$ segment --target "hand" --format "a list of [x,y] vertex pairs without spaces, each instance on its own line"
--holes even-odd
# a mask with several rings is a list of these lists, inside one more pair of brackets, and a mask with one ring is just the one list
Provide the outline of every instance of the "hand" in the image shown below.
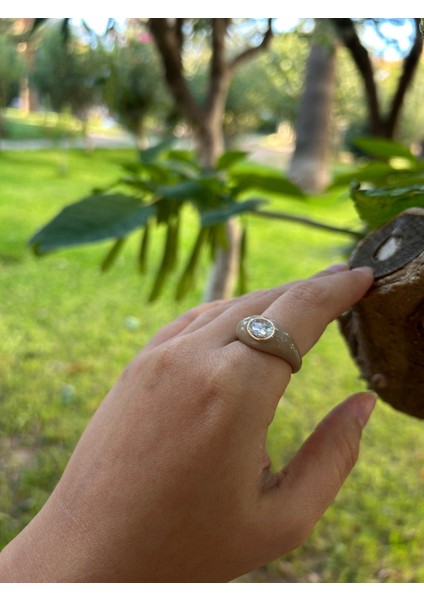
[[340,488],[355,463],[362,431],[376,400],[368,393],[355,395],[333,410],[312,434],[293,459],[280,473],[272,473],[265,447],[267,432],[277,405],[290,380],[291,368],[284,360],[244,345],[235,336],[236,323],[246,315],[263,313],[288,329],[302,355],[309,352],[329,323],[364,295],[372,283],[371,270],[336,267],[303,281],[249,294],[230,301],[213,302],[191,310],[161,330],[127,367],[94,416],[80,440],[59,483],[45,507],[1,555],[0,570],[4,581],[73,581],[124,582],[227,581],[283,555],[303,543]]

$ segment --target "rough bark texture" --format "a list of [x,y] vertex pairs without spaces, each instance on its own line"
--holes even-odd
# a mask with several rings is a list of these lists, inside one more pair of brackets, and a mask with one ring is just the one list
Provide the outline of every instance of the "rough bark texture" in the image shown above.
[[329,166],[331,131],[331,115],[335,89],[336,76],[336,47],[328,42],[324,43],[314,43],[307,61],[304,91],[302,96],[296,128],[296,144],[288,174],[291,180],[297,183],[305,192],[318,193],[324,190],[330,181]]
[[353,254],[350,261],[352,267],[368,264],[374,268],[376,281],[368,294],[339,319],[341,331],[347,342],[351,354],[368,384],[382,399],[396,409],[424,420],[424,209],[411,209],[403,213],[389,224],[367,236],[359,245]]

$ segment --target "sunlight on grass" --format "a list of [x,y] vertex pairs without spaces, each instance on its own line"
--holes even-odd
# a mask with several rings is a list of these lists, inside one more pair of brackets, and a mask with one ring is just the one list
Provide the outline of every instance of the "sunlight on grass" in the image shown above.
[[[107,243],[57,253],[39,260],[32,257],[26,244],[30,236],[65,205],[87,194],[94,187],[119,176],[121,162],[135,158],[130,150],[98,150],[89,156],[80,151],[69,151],[67,177],[60,172],[57,152],[3,152],[0,157],[0,290],[3,305],[0,317],[0,505],[0,546],[4,545],[40,508],[57,481],[76,442],[93,412],[126,364],[157,329],[184,310],[200,302],[208,267],[206,261],[196,289],[180,305],[174,302],[171,286],[155,305],[147,304],[153,273],[145,279],[138,276],[134,260],[139,236],[132,236],[112,271],[101,276],[98,265],[109,247]],[[359,463],[332,507],[327,512],[304,547],[266,567],[268,580],[347,582],[424,582],[424,455],[422,423],[380,403],[365,433]],[[280,405],[269,435],[269,447],[275,466],[284,464],[327,411],[349,394],[364,387],[334,323],[306,358],[302,370],[296,374]],[[269,221],[249,216],[249,288],[268,287],[294,278],[305,277],[326,266],[345,259],[351,245],[348,238],[283,222]],[[274,207],[345,226],[359,227],[351,204],[337,194],[325,204],[318,197],[307,203],[300,200],[272,201]],[[193,237],[189,219],[184,227],[188,238]]]

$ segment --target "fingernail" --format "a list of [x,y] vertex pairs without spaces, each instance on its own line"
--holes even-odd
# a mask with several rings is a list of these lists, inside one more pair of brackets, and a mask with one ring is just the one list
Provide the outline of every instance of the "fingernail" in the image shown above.
[[349,267],[347,263],[339,263],[332,265],[325,270],[330,273],[334,273],[342,271],[345,271],[349,269]]
[[377,399],[377,395],[373,392],[365,392],[362,394],[358,395],[356,399],[355,408],[356,416],[362,428],[364,428],[368,421],[371,415],[376,404]]
[[368,266],[360,266],[362,267],[357,267],[351,270],[354,271],[358,272],[362,272],[373,275],[374,277],[374,273],[372,268]]

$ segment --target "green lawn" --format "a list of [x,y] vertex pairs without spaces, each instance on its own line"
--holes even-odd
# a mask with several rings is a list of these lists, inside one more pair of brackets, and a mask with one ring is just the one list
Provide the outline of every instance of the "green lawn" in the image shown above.
[[[32,113],[28,115],[23,115],[19,109],[13,108],[7,108],[4,112],[2,127],[2,138],[9,140],[21,141],[36,140],[47,140],[51,142],[62,142],[66,139],[80,138],[83,134],[81,121],[71,115],[57,113],[44,111],[40,113]],[[122,133],[122,131],[118,125],[105,129],[100,120],[93,117],[88,124],[88,132],[106,133],[110,136],[111,135]]]
[[[83,196],[93,187],[116,178],[121,162],[133,158],[131,150],[98,150],[89,156],[79,151],[68,151],[66,177],[62,168],[63,156],[52,151],[0,153],[0,398],[0,547],[19,531],[43,503],[56,482],[86,422],[126,364],[157,328],[202,299],[202,280],[184,303],[174,304],[171,289],[153,306],[146,302],[152,279],[140,279],[136,272],[134,256],[138,239],[133,235],[113,269],[103,276],[97,267],[109,244],[70,250],[36,260],[25,245],[32,233],[66,204]],[[391,582],[424,582],[424,423],[396,412],[380,402],[363,438],[362,451],[357,468],[304,547],[249,576],[252,581]],[[268,442],[276,467],[284,462],[332,406],[352,392],[364,388],[334,323],[307,357],[280,405]],[[349,246],[348,238],[291,224],[249,217],[250,288],[262,287],[309,275],[330,263],[342,261]],[[358,226],[350,202],[335,195],[331,201],[279,201],[282,208],[342,225]],[[193,219],[190,214],[184,237],[191,240]]]

